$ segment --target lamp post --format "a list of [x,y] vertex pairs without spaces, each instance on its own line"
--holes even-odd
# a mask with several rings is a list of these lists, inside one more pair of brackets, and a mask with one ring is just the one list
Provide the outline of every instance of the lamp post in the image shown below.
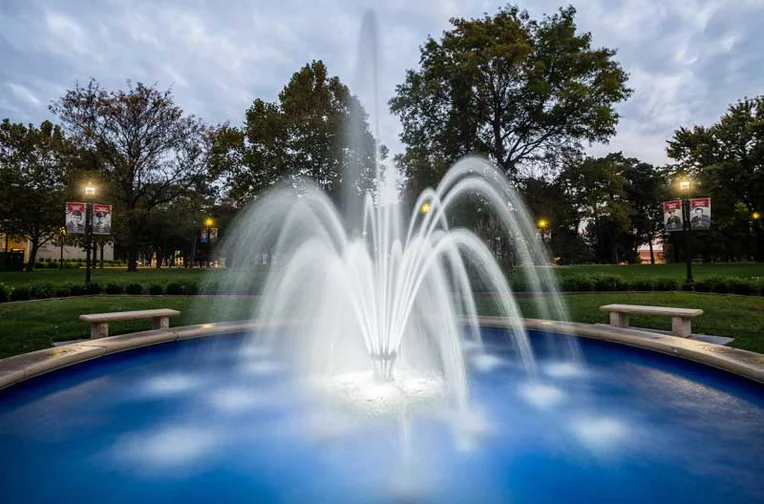
[[542,243],[546,243],[546,235],[550,225],[548,219],[544,218],[540,218],[537,222],[537,228],[538,228]]
[[685,244],[686,260],[686,282],[689,284],[693,284],[692,267],[692,246],[690,232],[691,234],[691,226],[690,222],[691,216],[690,200],[688,198],[691,188],[691,181],[688,179],[682,179],[678,184],[682,199],[683,231]]
[[84,189],[86,200],[86,212],[85,235],[86,261],[86,267],[85,286],[90,288],[91,282],[91,253],[92,247],[93,205],[92,200],[96,192],[95,186],[90,182],[88,182]]
[[760,236],[761,228],[760,221],[762,217],[761,213],[757,211],[753,211],[751,215],[752,221],[752,228],[754,240],[755,261],[761,261],[762,257],[762,246]]
[[64,249],[66,237],[66,227],[60,227],[58,236],[60,251],[59,268],[63,270],[63,261]]
[[211,228],[214,224],[213,219],[208,217],[205,221],[208,248],[209,252],[208,253],[208,257],[207,266],[209,267],[211,263],[212,250],[211,239]]

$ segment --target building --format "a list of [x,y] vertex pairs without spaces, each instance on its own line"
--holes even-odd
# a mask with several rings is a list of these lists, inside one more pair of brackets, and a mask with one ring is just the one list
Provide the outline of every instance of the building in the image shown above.
[[[37,252],[36,260],[58,260],[62,258],[64,260],[85,259],[86,253],[82,247],[73,245],[64,245],[61,247],[55,239],[47,242],[40,247]],[[0,233],[0,242],[3,252],[24,252],[24,262],[29,262],[30,244],[28,240],[10,236]],[[114,259],[114,251],[113,244],[107,242],[103,249],[103,260],[110,261]],[[99,245],[96,251],[96,256],[100,261],[101,257],[101,250]]]
[[[661,264],[665,263],[664,250],[664,245],[661,237],[654,239],[652,244],[653,248],[653,254],[656,264]],[[645,243],[638,247],[638,256],[642,264],[651,264],[649,244]]]

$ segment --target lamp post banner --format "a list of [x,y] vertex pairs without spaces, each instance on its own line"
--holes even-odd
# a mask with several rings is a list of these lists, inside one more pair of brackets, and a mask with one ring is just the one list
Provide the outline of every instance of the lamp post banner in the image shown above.
[[711,198],[696,198],[690,200],[690,226],[692,230],[705,230],[710,228],[711,214]]
[[112,206],[105,204],[93,204],[93,235],[111,235],[112,219]]
[[210,228],[210,242],[214,242],[217,241],[218,237],[218,228]]
[[680,231],[683,229],[683,221],[681,204],[681,200],[675,200],[663,202],[663,209],[665,230],[669,232]]
[[207,243],[207,237],[208,229],[207,227],[204,227],[200,228],[200,242],[203,243]]
[[86,209],[86,204],[82,202],[66,202],[65,223],[66,232],[69,234],[85,234]]

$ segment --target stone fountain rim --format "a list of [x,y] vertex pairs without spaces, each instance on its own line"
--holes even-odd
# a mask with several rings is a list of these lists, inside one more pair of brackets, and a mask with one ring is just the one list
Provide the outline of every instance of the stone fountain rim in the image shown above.
[[[169,342],[217,335],[234,334],[265,327],[262,323],[245,321],[241,322],[225,322],[183,326],[124,334],[95,340],[89,340],[17,355],[0,360],[0,390],[36,376],[96,358],[128,350]],[[622,329],[609,326],[533,319],[524,319],[527,329],[595,339],[675,356],[726,371],[764,384],[764,354],[635,329]],[[509,329],[512,323],[509,319],[498,317],[480,317],[479,322],[482,327]]]

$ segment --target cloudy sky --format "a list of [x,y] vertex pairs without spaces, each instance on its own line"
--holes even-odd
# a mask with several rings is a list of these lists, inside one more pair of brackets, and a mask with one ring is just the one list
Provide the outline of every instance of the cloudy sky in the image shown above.
[[[294,71],[312,59],[324,59],[330,70],[352,87],[356,75],[361,19],[366,8],[375,8],[380,24],[381,72],[380,91],[385,102],[409,69],[417,65],[420,46],[428,35],[438,36],[447,27],[450,16],[473,17],[495,12],[504,1],[462,0],[162,0],[0,0],[0,118],[33,123],[51,117],[46,107],[76,81],[94,77],[110,88],[123,86],[126,79],[172,87],[182,108],[213,123],[226,121],[240,125],[247,107],[257,97],[273,100]],[[536,16],[572,2],[577,7],[579,29],[592,32],[595,45],[618,48],[618,59],[629,73],[634,96],[619,108],[622,118],[617,135],[608,146],[592,146],[595,153],[617,150],[656,163],[666,162],[665,141],[678,126],[713,122],[733,100],[764,93],[764,0],[590,0],[566,1],[539,0],[518,2]],[[401,150],[398,120],[382,110],[379,121],[381,138],[395,153]]]

